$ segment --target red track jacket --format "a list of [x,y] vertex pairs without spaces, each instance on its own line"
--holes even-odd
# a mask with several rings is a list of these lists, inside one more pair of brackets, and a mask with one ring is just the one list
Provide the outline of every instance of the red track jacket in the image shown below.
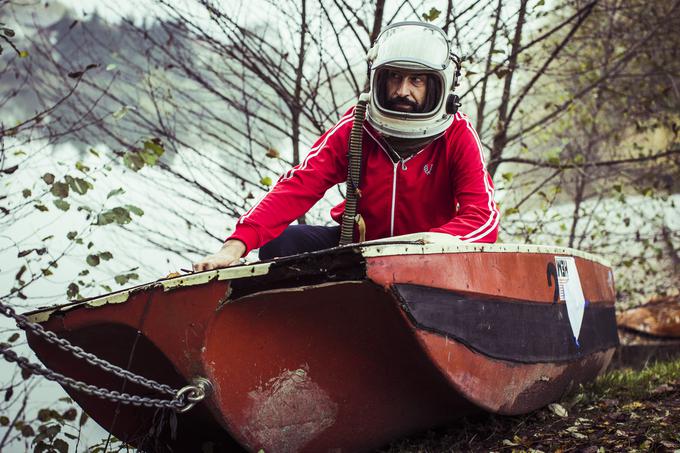
[[[366,223],[366,240],[426,231],[447,233],[466,242],[496,242],[500,215],[494,200],[494,187],[490,176],[486,170],[480,140],[469,119],[465,114],[457,113],[451,126],[439,137],[422,150],[408,158],[401,159],[385,145],[379,134],[366,121],[364,125],[361,188],[362,195],[358,202],[358,210]],[[305,213],[332,187],[346,180],[348,161],[347,154],[354,109],[352,108],[330,129],[318,139],[303,162],[282,175],[274,186],[248,211],[238,221],[234,232],[228,239],[238,239],[245,243],[247,253],[280,235],[291,222]],[[331,217],[340,224],[345,202],[331,209]]]

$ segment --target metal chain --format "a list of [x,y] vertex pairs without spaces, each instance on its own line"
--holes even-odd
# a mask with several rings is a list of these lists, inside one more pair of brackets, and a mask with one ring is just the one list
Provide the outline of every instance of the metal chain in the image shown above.
[[159,383],[153,380],[121,368],[84,350],[80,347],[72,344],[66,339],[58,337],[54,332],[45,330],[42,325],[32,322],[25,316],[17,313],[12,307],[0,302],[0,313],[15,320],[17,326],[38,336],[55,345],[64,351],[72,353],[75,357],[85,360],[86,362],[103,370],[111,373],[121,378],[126,379],[160,393],[175,396],[179,390],[174,389],[167,385]]
[[0,353],[7,361],[16,363],[21,368],[32,374],[39,375],[58,383],[89,395],[119,403],[148,407],[169,408],[179,412],[184,412],[192,407],[205,396],[205,388],[193,388],[199,386],[188,386],[178,391],[171,400],[158,399],[123,393],[99,387],[79,381],[29,361],[24,357],[19,356],[6,345],[2,344],[0,348]]

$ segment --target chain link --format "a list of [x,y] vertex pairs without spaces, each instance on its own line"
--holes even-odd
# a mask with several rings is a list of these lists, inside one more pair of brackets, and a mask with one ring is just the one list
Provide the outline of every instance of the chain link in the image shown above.
[[189,405],[193,406],[195,404],[186,397],[185,393],[179,394],[177,399],[168,400],[138,396],[107,389],[82,382],[59,373],[37,364],[29,362],[25,357],[20,357],[12,350],[5,345],[0,345],[0,353],[7,361],[17,363],[18,366],[31,374],[40,375],[48,379],[86,394],[115,402],[137,406],[165,408],[169,408],[180,411]]
[[72,378],[35,363],[31,363],[27,358],[19,356],[5,344],[0,344],[0,354],[9,362],[14,362],[22,369],[31,374],[39,375],[65,386],[89,395],[119,403],[137,406],[161,408],[169,408],[179,412],[186,412],[199,402],[203,400],[211,386],[209,381],[203,378],[196,378],[193,385],[189,385],[177,390],[165,385],[123,369],[86,351],[62,338],[58,337],[54,332],[45,330],[42,325],[29,321],[27,317],[17,313],[12,307],[0,302],[0,313],[15,320],[17,326],[40,337],[90,364],[119,377],[141,385],[160,393],[172,396],[172,399],[162,399],[139,396],[95,386]]
[[153,380],[121,368],[84,350],[80,347],[72,344],[66,339],[58,337],[54,332],[45,330],[41,324],[31,322],[26,316],[17,313],[12,307],[0,302],[0,313],[15,320],[17,326],[26,331],[30,332],[65,351],[71,353],[76,357],[84,360],[88,363],[101,369],[117,376],[148,388],[162,394],[171,395],[175,395],[178,390],[174,389],[167,385],[159,383]]

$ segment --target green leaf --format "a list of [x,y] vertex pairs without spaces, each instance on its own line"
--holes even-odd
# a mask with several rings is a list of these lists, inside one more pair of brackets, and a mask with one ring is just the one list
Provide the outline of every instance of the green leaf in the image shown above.
[[86,261],[88,265],[93,266],[93,267],[98,265],[100,263],[100,259],[98,255],[91,254],[87,256]]
[[115,189],[109,192],[107,196],[107,199],[124,193],[125,192],[123,188],[117,188],[119,189]]
[[114,213],[116,223],[121,224],[126,224],[131,222],[131,219],[129,211],[125,208],[121,207],[116,207],[112,209],[113,215]]
[[54,183],[55,177],[52,173],[45,173],[42,177],[43,181],[47,184],[50,185]]
[[74,421],[76,418],[78,413],[77,409],[73,408],[69,408],[69,409],[65,411],[62,415],[62,418],[68,421]]
[[104,289],[104,290],[108,292],[112,292],[112,288],[109,285],[101,284],[100,283],[100,287]]
[[63,182],[57,181],[59,182],[54,182],[50,191],[54,196],[60,198],[64,198],[68,197],[69,193],[69,185]]
[[422,16],[423,19],[428,22],[431,22],[435,20],[440,16],[441,12],[441,11],[433,7],[427,13],[423,13]]
[[37,416],[38,420],[42,422],[46,422],[50,420],[52,417],[52,411],[44,408],[39,410]]
[[100,156],[99,152],[95,149],[94,148],[90,148],[89,151],[92,154],[97,157],[101,157]]
[[76,238],[77,236],[77,232],[75,231],[71,231],[67,233],[67,239],[72,240]]
[[112,114],[113,118],[117,120],[122,119],[128,112],[130,110],[128,106],[124,106]]
[[508,182],[511,182],[513,178],[513,173],[511,172],[505,172],[507,173],[503,173],[502,176],[503,179]]
[[67,296],[69,299],[73,299],[79,296],[79,288],[77,284],[75,283],[70,283],[67,288]]
[[151,139],[153,140],[144,141],[144,149],[152,152],[157,156],[159,157],[163,155],[165,151],[162,145],[158,139]]
[[93,188],[92,184],[87,181],[83,179],[78,177],[74,178],[68,175],[65,178],[65,179],[71,189],[80,195],[84,195],[88,190]]
[[515,207],[510,207],[512,208],[509,208],[504,211],[504,215],[507,216],[518,213],[519,211],[519,209]]
[[8,341],[11,343],[12,343],[19,339],[20,335],[19,333],[15,332],[9,337]]
[[78,170],[84,173],[86,173],[91,169],[80,161],[78,161],[77,163],[76,161],[75,168]]
[[261,184],[268,187],[272,185],[273,182],[271,177],[265,176],[260,181]]
[[21,278],[23,274],[27,269],[27,267],[26,265],[22,265],[21,267],[15,275],[15,280],[19,281],[20,285],[21,284],[23,283],[21,279]]
[[111,223],[124,224],[130,223],[132,219],[131,219],[129,211],[123,207],[117,207],[106,211],[98,215],[98,218],[96,224],[99,225],[106,225]]
[[52,446],[61,453],[68,453],[68,445],[64,440],[60,439],[55,439]]
[[140,170],[144,165],[144,161],[137,153],[131,152],[127,152],[123,157],[125,165],[130,169],[136,172]]
[[53,201],[54,205],[59,209],[63,211],[68,211],[69,207],[70,209],[70,204],[66,201],[62,199],[57,199]]
[[126,274],[120,274],[114,277],[115,282],[119,284],[120,285],[122,285],[126,283],[130,280],[135,280],[139,278],[139,275],[136,273],[128,273]]
[[27,58],[29,56],[29,52],[25,50],[23,50],[19,52],[19,57],[22,58]]
[[23,189],[22,192],[22,196],[25,198],[31,197],[32,193],[30,189]]
[[126,208],[131,212],[138,216],[142,216],[144,215],[144,211],[138,207],[137,207],[133,205],[125,205],[125,209]]
[[112,253],[107,251],[103,252],[102,252],[98,255],[101,260],[107,261],[112,259],[113,257]]

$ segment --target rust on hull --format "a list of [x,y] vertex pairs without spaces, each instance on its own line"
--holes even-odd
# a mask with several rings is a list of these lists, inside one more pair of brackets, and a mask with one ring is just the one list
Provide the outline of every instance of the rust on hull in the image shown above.
[[[74,392],[69,392],[97,422],[125,441],[154,450],[197,450],[204,442],[224,452],[239,449],[291,452],[304,451],[364,451],[377,448],[395,438],[435,426],[449,424],[461,416],[481,410],[504,414],[522,414],[554,401],[574,385],[594,378],[609,362],[618,339],[611,325],[615,291],[608,266],[584,254],[573,254],[588,305],[583,316],[581,343],[574,343],[562,300],[556,299],[555,256],[568,254],[570,250],[523,247],[467,246],[459,243],[431,244],[423,241],[345,247],[264,263],[162,281],[119,294],[31,314],[47,328],[115,364],[178,389],[198,375],[210,379],[214,392],[190,413],[179,415],[177,436],[153,426],[163,414],[102,401]],[[150,391],[106,374],[31,336],[28,341],[47,366],[82,380],[116,390],[148,395]],[[509,342],[508,312],[527,330],[546,323],[543,339],[527,334]],[[532,341],[547,342],[539,348]]]

